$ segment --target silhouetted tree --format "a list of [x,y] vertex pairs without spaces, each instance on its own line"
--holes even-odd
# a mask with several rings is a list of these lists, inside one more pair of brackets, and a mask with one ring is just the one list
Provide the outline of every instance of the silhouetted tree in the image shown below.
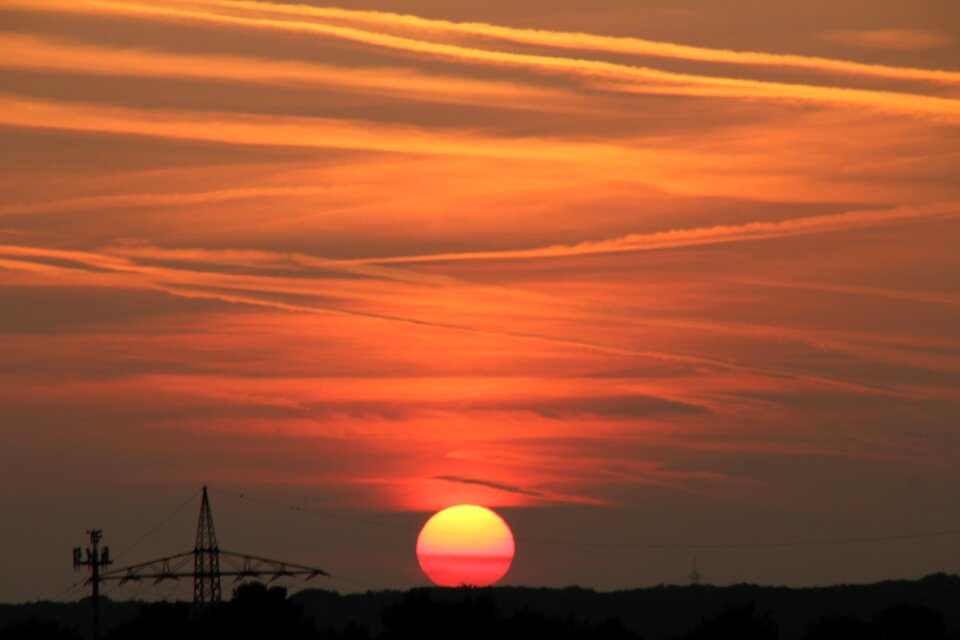
[[203,637],[221,637],[233,640],[303,640],[315,637],[312,623],[304,620],[301,606],[287,598],[287,590],[282,587],[268,587],[258,582],[250,582],[235,588],[231,601],[221,606],[211,608],[196,618],[195,627]]
[[848,616],[826,616],[811,625],[804,634],[804,640],[875,640],[875,630],[871,624],[861,619]]
[[382,638],[386,640],[405,640],[409,638],[420,640],[446,639],[452,637],[462,640],[488,640],[493,632],[500,615],[492,597],[487,593],[479,597],[469,595],[458,602],[442,602],[435,599],[428,589],[412,589],[397,603],[386,608],[382,615],[384,627]]
[[81,640],[81,636],[78,631],[62,627],[56,623],[48,622],[40,622],[32,617],[25,622],[9,624],[5,629],[0,630],[0,640]]
[[144,640],[168,640],[172,638],[183,640],[194,637],[192,628],[191,609],[189,604],[180,602],[174,603],[162,602],[158,603],[145,603],[140,607],[137,618],[110,631],[104,636],[104,640],[125,640],[129,639]]
[[347,625],[342,628],[329,627],[322,631],[317,633],[316,637],[321,640],[371,640],[372,637],[369,629],[354,622]]
[[720,613],[701,622],[684,636],[684,640],[724,640],[728,639],[745,640],[776,640],[777,636],[776,627],[769,612],[758,615],[753,604],[743,606],[728,606]]
[[939,613],[926,607],[918,607],[906,605],[902,605],[881,611],[873,620],[871,624],[875,632],[875,637],[879,640],[945,640],[946,634],[942,618]]
[[381,640],[431,640],[455,638],[459,640],[529,640],[533,638],[547,638],[554,640],[639,640],[639,636],[626,630],[619,620],[609,619],[599,623],[582,622],[571,616],[566,618],[552,617],[527,609],[506,617],[499,609],[490,591],[475,592],[468,590],[444,594],[441,598],[434,597],[432,590],[414,589],[406,594],[400,601],[386,608],[383,613],[384,629]]
[[608,618],[598,624],[588,627],[585,631],[587,638],[595,638],[598,640],[640,640],[639,634],[633,633],[627,630],[619,619],[612,618]]
[[116,628],[105,636],[105,640],[193,640],[203,638],[229,638],[233,640],[311,640],[318,637],[311,624],[304,620],[300,605],[288,599],[286,589],[279,587],[269,588],[253,581],[234,589],[232,601],[195,613],[187,603],[155,603],[143,605],[134,620]]

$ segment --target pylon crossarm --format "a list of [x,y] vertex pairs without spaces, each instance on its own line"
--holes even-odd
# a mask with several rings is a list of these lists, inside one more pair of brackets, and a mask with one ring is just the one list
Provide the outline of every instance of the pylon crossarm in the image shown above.
[[[221,577],[249,578],[270,576],[272,580],[285,577],[305,576],[309,579],[319,576],[329,577],[329,573],[319,568],[222,550],[219,554],[225,565],[232,567],[218,572]],[[118,581],[123,583],[148,579],[159,581],[170,579],[191,578],[195,577],[195,572],[187,568],[188,563],[194,558],[195,552],[191,551],[107,571],[100,574],[100,579],[104,581]]]
[[141,581],[141,577],[132,571],[128,571],[127,575],[120,579],[119,584],[121,586],[126,583],[132,581],[137,581],[137,582]]
[[[280,577],[288,575],[307,575],[311,577],[321,576],[330,577],[329,573],[319,568],[291,563],[285,561],[269,559],[251,555],[221,550],[219,554],[221,561],[226,564],[237,565],[241,568],[236,571],[259,571],[261,575],[274,575]],[[224,576],[229,575],[228,572],[220,572]]]
[[[270,576],[271,578],[284,577],[307,576],[307,580],[320,575],[329,575],[312,570],[300,570],[286,571],[279,575],[275,570],[255,570],[251,571],[221,571],[218,575],[222,577],[236,577],[240,579],[249,578],[257,578]],[[133,577],[114,576],[103,580],[118,580],[122,583],[129,581],[151,579],[158,581],[170,579],[192,578],[196,575],[191,571],[184,572],[172,572],[140,573]]]
[[[100,574],[100,580],[115,580],[123,583],[144,578],[165,579],[172,579],[180,577],[184,577],[183,568],[193,559],[194,553],[190,551],[146,562],[110,570]],[[192,572],[184,575],[193,576]]]

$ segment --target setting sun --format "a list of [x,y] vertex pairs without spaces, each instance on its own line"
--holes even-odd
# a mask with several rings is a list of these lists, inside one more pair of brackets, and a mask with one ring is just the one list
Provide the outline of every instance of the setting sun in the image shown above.
[[422,570],[436,584],[442,586],[489,586],[501,579],[509,570],[515,551],[514,535],[504,520],[490,509],[473,505],[459,505],[442,510],[431,517],[420,532],[417,543],[417,556]]

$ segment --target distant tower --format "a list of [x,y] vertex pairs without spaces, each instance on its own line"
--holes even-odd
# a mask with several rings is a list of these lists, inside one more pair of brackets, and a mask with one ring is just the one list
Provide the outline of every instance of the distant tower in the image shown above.
[[692,585],[699,585],[701,582],[703,576],[698,569],[696,556],[694,554],[692,565],[692,569],[688,577]]
[[194,552],[194,604],[199,607],[221,603],[221,575],[219,563],[219,551],[206,486],[204,486],[202,492],[202,498]]

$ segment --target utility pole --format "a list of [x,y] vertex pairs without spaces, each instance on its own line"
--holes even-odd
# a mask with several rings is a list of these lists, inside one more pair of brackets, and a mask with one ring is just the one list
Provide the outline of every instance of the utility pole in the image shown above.
[[93,629],[93,640],[100,640],[100,593],[99,589],[101,580],[100,570],[109,566],[112,562],[109,558],[109,547],[104,546],[101,553],[99,543],[102,538],[102,531],[94,528],[88,531],[91,546],[86,548],[86,559],[83,558],[83,551],[81,547],[75,547],[73,551],[73,563],[75,570],[79,571],[81,567],[88,567],[92,575],[88,581],[92,585]]

